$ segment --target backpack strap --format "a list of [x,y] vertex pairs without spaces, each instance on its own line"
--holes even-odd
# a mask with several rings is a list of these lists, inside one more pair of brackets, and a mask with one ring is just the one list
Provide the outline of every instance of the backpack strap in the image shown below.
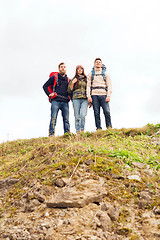
[[54,93],[54,96],[50,97],[49,98],[49,102],[51,102],[51,100],[57,96],[57,93],[55,91],[55,86],[58,85],[58,72],[53,72],[48,76],[50,77],[54,76],[54,82],[52,86],[50,85],[48,88],[48,89],[50,93]]
[[91,82],[90,95],[91,95],[93,87],[93,83],[95,72],[95,68],[93,66],[91,73]]
[[107,86],[106,79],[106,74],[105,76],[106,69],[107,68],[103,69],[105,68],[102,68],[102,73],[101,73],[105,82],[106,87]]
[[[69,95],[68,96],[69,101],[70,101],[72,97]],[[67,77],[68,82],[69,84],[70,80],[68,76]]]
[[57,86],[58,84],[58,72],[54,74],[54,78],[53,91],[54,92],[56,84]]
[[[90,95],[91,95],[93,89],[105,89],[107,92],[107,85],[105,71],[106,73],[106,67],[103,63],[101,70],[102,68],[102,70],[101,74],[95,74],[95,73],[95,69],[93,66],[91,73],[91,82]],[[102,75],[105,82],[106,87],[100,87],[96,86],[98,87],[93,87],[93,83],[94,77],[95,75],[98,76],[98,75]]]
[[[57,71],[54,75],[54,82],[53,87],[55,88],[56,85],[59,86],[58,81],[58,73]],[[67,75],[67,78],[68,84],[70,80],[68,76]]]
[[51,72],[49,76],[50,79],[53,75],[54,77],[54,81],[53,85],[48,86],[48,91],[51,93],[55,92],[54,91],[55,86],[57,85],[58,79],[58,72]]
[[[70,97],[69,96],[67,97],[62,96],[57,94],[55,91],[55,87],[58,86],[59,86],[58,81],[58,72],[55,72],[52,76],[54,75],[54,81],[52,89],[52,91],[54,94],[54,96],[50,97],[49,98],[50,103],[51,102],[53,98],[57,97],[58,96],[64,99],[69,99],[70,101]],[[67,75],[67,80],[69,83],[70,80],[68,76]]]

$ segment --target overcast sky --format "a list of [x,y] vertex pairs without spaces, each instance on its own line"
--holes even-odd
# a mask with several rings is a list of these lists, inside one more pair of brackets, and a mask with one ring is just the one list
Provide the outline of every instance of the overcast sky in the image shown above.
[[[48,136],[48,128],[50,117],[50,104],[47,97],[43,91],[42,86],[48,79],[50,72],[58,70],[58,64],[63,61],[67,64],[67,74],[70,78],[74,77],[76,65],[83,64],[86,74],[90,73],[95,57],[101,57],[103,62],[107,67],[108,73],[112,80],[113,92],[110,105],[113,128],[132,127],[141,127],[149,123],[155,124],[160,122],[160,33],[160,13],[159,15],[160,4],[160,0],[80,0],[82,1],[71,0],[0,0],[0,30],[1,34],[0,41],[0,133],[0,142],[16,139],[25,138],[32,138],[44,136]],[[86,121],[86,131],[95,131],[95,126],[93,113],[93,109],[89,109]],[[63,131],[61,114],[59,114],[56,130],[56,135],[62,135]],[[70,117],[71,131],[75,133],[73,110],[71,102],[70,104]],[[104,118],[102,113],[102,126],[105,130]]]

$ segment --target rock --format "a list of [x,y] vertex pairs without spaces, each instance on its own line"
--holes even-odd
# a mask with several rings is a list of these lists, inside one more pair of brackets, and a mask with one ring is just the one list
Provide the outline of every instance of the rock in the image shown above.
[[117,207],[113,207],[107,210],[108,217],[109,216],[110,217],[112,221],[117,221],[119,217],[120,211]]
[[35,198],[41,202],[45,202],[45,196],[43,196],[43,195],[36,192],[34,192],[34,194]]
[[145,191],[144,191],[140,192],[139,196],[140,194],[140,199],[143,199],[147,201],[149,201],[153,198],[149,195],[149,193]]
[[92,193],[88,192],[82,193],[78,193],[75,191],[69,191],[71,192],[67,192],[61,193],[55,196],[55,198],[51,200],[52,201],[46,203],[47,205],[47,207],[54,208],[81,208],[90,203],[100,203],[105,196],[107,196],[107,194],[105,193]]
[[108,209],[107,204],[103,203],[101,206],[101,210],[103,211],[107,211]]
[[90,236],[90,238],[88,239],[93,240],[100,240],[100,238],[96,236]]
[[50,239],[52,240],[54,238],[52,238],[54,234],[54,230],[51,226],[51,228],[47,229],[46,235],[46,239],[49,240],[47,239],[51,240]]
[[112,233],[107,232],[103,233],[103,235],[104,239],[109,240],[120,240],[120,237],[117,235]]
[[154,214],[159,215],[160,215],[160,206],[157,207],[156,205],[153,209]]
[[61,233],[64,235],[72,235],[77,233],[76,229],[71,228],[67,230],[63,230]]
[[87,159],[85,162],[86,165],[88,166],[92,164],[93,164],[93,160],[91,159]]
[[152,200],[152,198],[147,191],[143,191],[139,193],[139,198],[138,202],[137,202],[140,209],[144,209],[148,207],[146,206],[149,206]]
[[99,228],[101,225],[101,224],[100,220],[96,217],[94,219],[95,226],[96,224],[95,229],[97,229],[97,225]]
[[13,178],[7,178],[6,181],[6,185],[9,186],[13,185],[19,181],[19,179]]
[[153,236],[158,239],[160,239],[160,232],[152,232]]
[[24,212],[33,212],[35,208],[36,207],[31,204],[29,204],[24,207]]
[[47,212],[43,215],[46,217],[49,217],[50,216],[49,212]]
[[103,211],[106,211],[108,215],[111,219],[113,221],[114,221],[118,220],[120,212],[119,208],[117,207],[115,207],[108,203],[104,203],[101,207],[102,212]]
[[153,169],[144,169],[144,173],[148,175],[153,176]]
[[34,180],[30,183],[30,187],[37,191],[39,191],[41,187],[40,183],[38,182],[36,181],[38,180]]
[[127,177],[129,178],[127,179],[134,180],[141,181],[141,178],[137,175],[131,175]]
[[63,225],[63,221],[64,220],[60,219],[56,222],[56,226],[59,227]]
[[5,180],[0,180],[0,189],[4,187],[5,187]]
[[64,181],[62,179],[57,179],[55,182],[55,184],[57,187],[61,187],[62,188],[66,185]]
[[45,227],[45,228],[49,229],[51,225],[51,222],[46,219],[43,219],[45,220],[41,223],[41,227]]
[[99,179],[99,183],[102,187],[104,184],[105,183],[103,178],[101,176]]
[[[72,188],[68,188],[68,190],[65,189],[65,190],[59,193],[55,194],[55,196],[51,200],[46,203],[47,205],[47,207],[54,208],[81,208],[90,203],[98,203],[102,202],[102,199],[107,196],[107,192],[106,191],[97,181],[93,180],[88,180],[80,184],[79,184],[76,189],[76,186],[71,189]],[[78,190],[81,189],[82,187],[82,190]]]
[[39,206],[41,204],[39,200],[35,199],[32,200],[32,205],[35,206]]
[[32,234],[34,235],[31,235],[31,240],[35,240],[39,239],[36,234]]
[[131,229],[127,228],[124,227],[124,228],[117,229],[115,232],[119,235],[126,236],[127,236],[133,231]]
[[51,191],[50,190],[47,186],[43,186],[43,187],[41,191],[44,196],[48,196],[51,195]]
[[137,202],[139,209],[146,209],[148,205],[148,202],[146,200],[142,199],[138,201]]
[[120,175],[115,174],[111,174],[111,175],[113,179],[124,180],[124,177]]
[[135,161],[131,163],[136,167],[140,168],[141,169],[145,167],[145,164],[137,161]]
[[110,231],[111,229],[111,220],[107,213],[106,213],[102,211],[101,210],[98,214],[97,212],[97,216],[98,216],[101,223],[101,224],[103,231]]
[[7,233],[2,233],[1,237],[5,239],[8,239],[6,238],[11,239],[9,237],[9,233],[5,232]]
[[8,177],[8,178],[1,180],[0,181],[0,189],[6,187],[8,187],[15,184],[20,180],[12,177]]

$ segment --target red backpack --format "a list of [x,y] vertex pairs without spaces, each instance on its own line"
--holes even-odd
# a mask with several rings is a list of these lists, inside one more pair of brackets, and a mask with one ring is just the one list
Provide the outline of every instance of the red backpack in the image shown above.
[[[50,103],[51,101],[51,100],[57,96],[57,93],[55,91],[55,86],[57,85],[58,81],[58,72],[52,72],[49,74],[49,78],[53,76],[54,74],[54,84],[49,86],[48,85],[48,90],[51,94],[52,93],[54,92],[54,96],[50,97],[49,98]],[[70,81],[68,77],[67,76],[68,83]],[[70,101],[70,98],[69,99]]]

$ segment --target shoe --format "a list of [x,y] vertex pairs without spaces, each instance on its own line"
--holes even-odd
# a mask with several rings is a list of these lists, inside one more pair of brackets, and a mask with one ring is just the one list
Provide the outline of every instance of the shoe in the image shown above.
[[54,134],[50,134],[49,137],[54,137],[55,135]]

